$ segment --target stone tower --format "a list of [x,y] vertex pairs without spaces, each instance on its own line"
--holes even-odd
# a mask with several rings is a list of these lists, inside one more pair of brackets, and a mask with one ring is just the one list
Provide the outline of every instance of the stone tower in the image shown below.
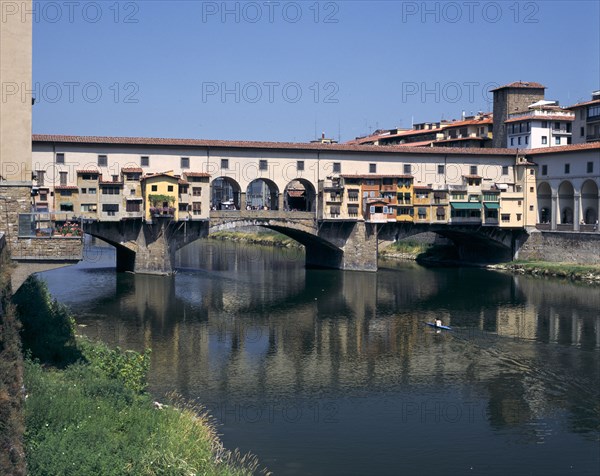
[[509,114],[528,111],[528,106],[540,100],[544,100],[544,94],[545,86],[539,83],[518,81],[493,89],[493,134],[492,147],[507,147],[507,136],[504,121],[508,119]]

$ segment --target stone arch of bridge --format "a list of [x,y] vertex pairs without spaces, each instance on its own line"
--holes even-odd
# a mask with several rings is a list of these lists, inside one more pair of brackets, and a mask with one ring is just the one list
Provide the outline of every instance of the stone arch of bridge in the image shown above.
[[494,262],[511,261],[518,247],[517,240],[526,240],[527,233],[521,230],[500,229],[496,227],[486,227],[471,225],[449,227],[445,225],[425,224],[398,224],[394,225],[384,225],[378,234],[381,240],[400,240],[427,232],[434,233],[453,242],[457,247],[461,259],[473,261]]
[[335,267],[335,264],[341,261],[344,251],[335,243],[325,238],[320,236],[317,228],[313,223],[309,224],[299,221],[275,219],[247,218],[240,217],[239,219],[233,219],[229,218],[225,221],[211,226],[208,230],[208,234],[214,233],[219,231],[234,230],[257,226],[278,232],[292,239],[305,247],[306,255],[306,262],[307,266],[324,267]]
[[248,185],[245,195],[246,199],[242,206],[248,210],[255,209],[278,210],[280,209],[280,193],[279,188],[274,181],[266,178],[258,178],[251,181]]

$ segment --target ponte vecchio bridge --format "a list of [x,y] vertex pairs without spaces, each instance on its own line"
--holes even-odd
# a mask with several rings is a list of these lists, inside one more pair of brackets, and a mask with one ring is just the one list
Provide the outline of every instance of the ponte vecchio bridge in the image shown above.
[[[50,214],[55,222],[81,221],[83,231],[115,245],[119,269],[153,273],[171,273],[174,253],[183,246],[214,231],[252,226],[265,227],[286,234],[305,246],[307,265],[354,270],[376,270],[378,244],[431,230],[456,242],[463,257],[510,261],[532,230],[539,226],[553,228],[570,226],[573,231],[593,231],[598,214],[598,173],[587,176],[585,170],[590,161],[599,162],[593,170],[600,170],[599,145],[569,146],[538,150],[428,148],[365,146],[312,143],[308,144],[66,136],[33,136],[33,166],[35,182],[35,214]],[[572,172],[572,195],[546,199],[547,189],[559,188],[554,177],[541,178],[539,165],[554,164],[569,160]],[[544,210],[540,210],[537,190],[542,185]]]

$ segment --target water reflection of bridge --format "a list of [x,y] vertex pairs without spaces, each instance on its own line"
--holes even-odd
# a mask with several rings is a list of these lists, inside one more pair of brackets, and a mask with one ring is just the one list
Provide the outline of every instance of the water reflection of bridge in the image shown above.
[[[281,279],[264,273],[263,283],[256,281],[258,275],[243,277],[243,273],[203,272],[200,276],[182,273],[171,279],[137,275],[118,275],[117,296],[105,311],[119,318],[86,319],[87,333],[125,347],[152,347],[154,372],[153,387],[157,392],[175,388],[185,394],[226,392],[237,395],[264,394],[274,387],[281,396],[328,388],[335,393],[348,388],[382,390],[407,385],[428,387],[433,384],[464,382],[488,400],[494,425],[519,424],[552,407],[569,408],[575,413],[581,411],[582,382],[570,384],[572,370],[581,365],[575,353],[567,360],[549,344],[573,345],[596,352],[600,346],[600,321],[597,317],[600,299],[597,289],[489,273],[483,278],[480,270],[432,271],[418,268],[405,273],[412,279],[402,279],[403,272],[356,273],[320,272],[316,275],[299,267],[278,287],[264,281]],[[439,336],[424,331],[422,323],[442,310],[446,322],[458,328],[456,334]],[[475,307],[466,295],[457,296],[455,286],[467,286],[477,298]],[[600,371],[598,360],[589,370],[590,379]],[[574,415],[574,421],[586,422],[585,415]]]

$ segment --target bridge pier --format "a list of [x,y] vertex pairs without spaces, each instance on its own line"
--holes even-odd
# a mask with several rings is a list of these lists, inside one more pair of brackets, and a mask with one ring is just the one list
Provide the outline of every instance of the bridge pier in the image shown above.
[[378,246],[377,231],[377,224],[361,222],[349,222],[325,223],[320,227],[318,236],[339,246],[335,252],[321,246],[314,250],[306,245],[306,262],[307,266],[325,267],[344,270],[363,271],[377,271]]

